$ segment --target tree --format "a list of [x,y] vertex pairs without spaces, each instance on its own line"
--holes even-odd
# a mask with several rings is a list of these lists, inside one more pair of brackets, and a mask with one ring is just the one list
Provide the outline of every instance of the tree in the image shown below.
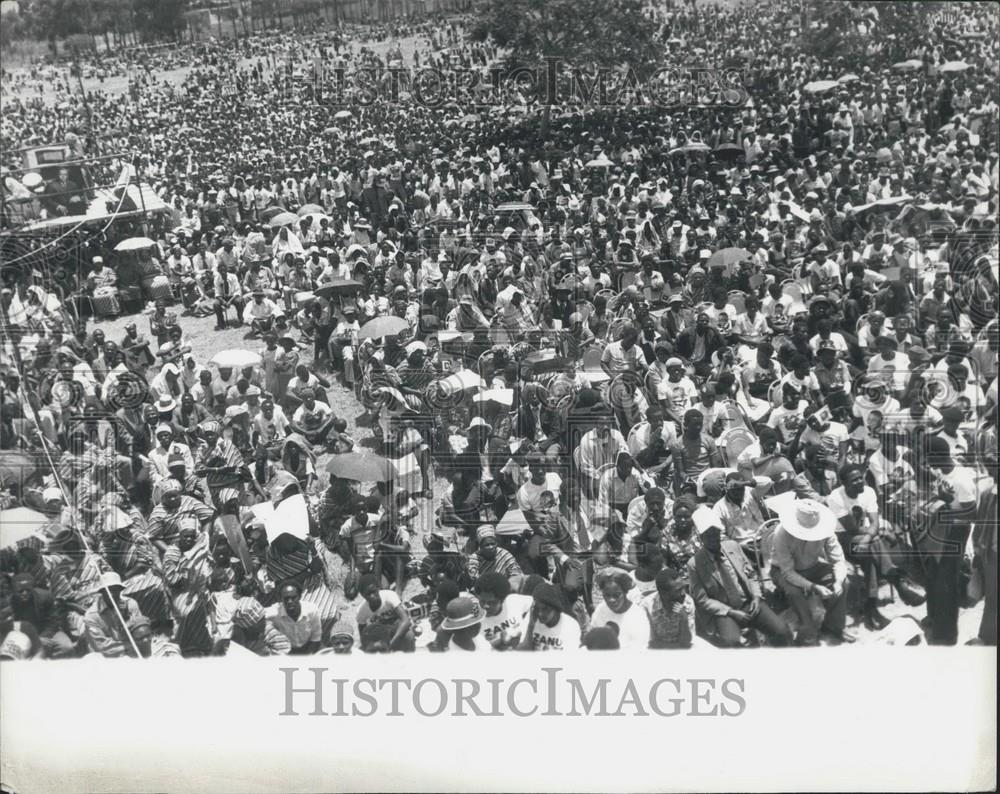
[[38,37],[47,40],[54,56],[58,54],[58,40],[67,36],[82,32],[83,5],[80,0],[33,0],[24,11],[25,18],[29,21],[29,26]]
[[639,0],[491,0],[472,34],[480,40],[489,37],[500,47],[508,52],[512,66],[535,65],[549,58],[558,58],[579,66],[630,67],[640,76],[646,76],[662,51],[655,39],[655,24],[649,14],[647,4]]
[[[542,74],[551,60],[560,62],[559,74],[564,77],[573,69],[591,73],[598,69],[613,70],[630,70],[639,81],[649,77],[663,51],[656,39],[656,25],[651,16],[648,4],[642,0],[490,0],[473,31],[473,38],[480,40],[491,39],[506,55],[506,63],[511,70],[526,69]],[[547,127],[551,97],[546,97],[543,127]],[[544,92],[543,81],[536,80],[536,88]]]
[[134,0],[134,7],[137,27],[142,33],[143,39],[147,41],[163,38],[177,39],[185,27],[184,14],[187,0]]
[[844,57],[845,61],[866,64],[874,68],[878,66],[909,58],[928,38],[930,27],[930,17],[941,9],[942,3],[916,0],[900,0],[890,3],[859,2],[855,0],[831,3],[824,0],[804,0],[803,16],[807,23],[804,33],[805,51],[822,58]]

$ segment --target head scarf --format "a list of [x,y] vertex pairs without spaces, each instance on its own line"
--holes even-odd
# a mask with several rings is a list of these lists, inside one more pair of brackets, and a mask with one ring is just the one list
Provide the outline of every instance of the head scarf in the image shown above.
[[222,426],[217,420],[205,420],[198,425],[198,429],[204,434],[212,433],[218,435],[222,435]]

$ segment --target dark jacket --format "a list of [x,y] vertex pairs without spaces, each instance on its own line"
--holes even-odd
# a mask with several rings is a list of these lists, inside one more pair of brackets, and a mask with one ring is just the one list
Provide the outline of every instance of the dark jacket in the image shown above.
[[[741,609],[745,604],[729,604],[727,595],[717,563],[707,549],[701,548],[688,562],[688,571],[692,596],[699,611],[713,617],[724,617],[730,609]],[[754,578],[752,565],[740,547],[735,541],[724,538],[721,542],[721,554],[728,559],[736,573],[738,580],[749,593],[755,597],[760,598],[760,590]]]

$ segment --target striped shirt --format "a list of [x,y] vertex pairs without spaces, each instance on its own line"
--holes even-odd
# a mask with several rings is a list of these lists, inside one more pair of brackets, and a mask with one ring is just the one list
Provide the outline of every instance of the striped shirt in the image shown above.
[[497,548],[495,557],[491,560],[484,559],[477,553],[470,556],[468,563],[468,570],[473,579],[477,579],[485,574],[493,572],[498,573],[508,578],[522,575],[522,570],[511,553],[502,548]]

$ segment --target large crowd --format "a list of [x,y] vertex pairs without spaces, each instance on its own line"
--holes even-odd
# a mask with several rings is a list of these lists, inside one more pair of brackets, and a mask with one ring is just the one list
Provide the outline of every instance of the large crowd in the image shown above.
[[[70,200],[85,189],[63,173],[49,186],[23,177],[18,147],[72,138],[88,154],[125,152],[130,178],[150,184],[170,210],[157,216],[73,226],[4,250],[0,524],[0,659],[466,650],[756,647],[855,642],[850,622],[884,642],[957,644],[961,610],[983,610],[976,643],[996,644],[998,51],[996,7],[958,3],[891,64],[873,12],[865,62],[822,59],[793,47],[800,17],[782,0],[760,6],[673,9],[659,33],[671,57],[746,63],[744,103],[542,108],[521,94],[494,108],[464,104],[424,107],[407,93],[337,109],[314,100],[316,54],[348,69],[430,65],[486,70],[503,55],[448,20],[419,27],[423,47],[361,40],[361,31],[278,34],[215,48],[176,85],[146,74],[127,93],[6,99],[2,125],[5,200],[16,198],[42,220],[74,215]],[[200,357],[191,333],[213,315],[218,333],[240,326],[252,343]],[[346,389],[364,413],[363,432],[331,406]],[[105,336],[107,319],[130,316],[121,339]]]

